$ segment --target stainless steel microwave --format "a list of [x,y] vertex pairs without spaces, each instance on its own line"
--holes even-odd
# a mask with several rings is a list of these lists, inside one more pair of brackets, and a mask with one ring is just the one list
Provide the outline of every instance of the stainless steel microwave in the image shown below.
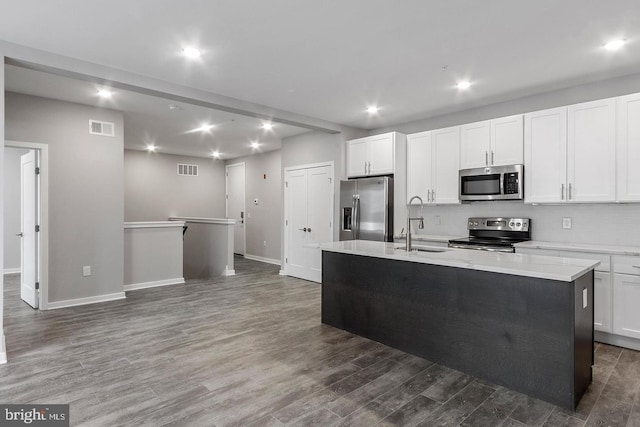
[[522,200],[524,196],[523,191],[524,170],[523,165],[510,165],[506,166],[498,166],[468,169],[459,170],[459,179],[460,201],[466,201],[509,200]]

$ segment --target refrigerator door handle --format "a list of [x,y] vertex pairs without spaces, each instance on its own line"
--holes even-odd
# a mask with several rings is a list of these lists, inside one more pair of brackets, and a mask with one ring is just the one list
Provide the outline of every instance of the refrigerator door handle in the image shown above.
[[359,195],[354,193],[353,198],[353,218],[352,222],[353,236],[353,240],[357,240],[357,236],[359,229]]

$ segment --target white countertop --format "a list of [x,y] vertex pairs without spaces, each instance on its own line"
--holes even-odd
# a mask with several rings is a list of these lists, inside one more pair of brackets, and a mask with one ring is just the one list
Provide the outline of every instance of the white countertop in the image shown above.
[[442,248],[435,247],[431,249],[445,252],[412,252],[408,254],[403,250],[397,248],[402,244],[359,240],[322,243],[319,248],[326,251],[421,263],[469,269],[562,281],[573,281],[587,272],[594,269],[600,262],[596,260],[592,260],[510,253],[498,253],[464,249]]
[[542,241],[534,241],[533,240],[515,244],[516,250],[519,248],[536,249],[559,250],[594,253],[600,253],[614,255],[623,255],[640,256],[640,247],[636,246],[626,246],[608,245],[581,243],[550,242]]
[[[459,236],[452,236],[436,235],[420,234],[416,234],[412,233],[412,241],[421,241],[447,243],[452,239],[457,239],[462,237]],[[406,240],[406,234],[396,235],[395,234],[394,239],[402,240]]]

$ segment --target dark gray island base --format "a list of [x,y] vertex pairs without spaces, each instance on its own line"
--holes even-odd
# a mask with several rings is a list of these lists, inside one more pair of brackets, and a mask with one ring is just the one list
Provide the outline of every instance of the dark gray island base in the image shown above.
[[[570,282],[365,256],[322,251],[322,322],[543,400],[573,410],[591,382],[593,357],[593,270]],[[587,308],[583,308],[583,289],[587,289]]]

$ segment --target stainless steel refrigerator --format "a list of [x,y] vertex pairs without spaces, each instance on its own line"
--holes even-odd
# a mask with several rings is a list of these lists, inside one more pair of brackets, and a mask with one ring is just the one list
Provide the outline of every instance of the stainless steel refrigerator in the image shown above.
[[341,181],[340,192],[340,240],[354,240],[393,241],[393,178],[385,176],[386,177],[377,177],[363,178]]

